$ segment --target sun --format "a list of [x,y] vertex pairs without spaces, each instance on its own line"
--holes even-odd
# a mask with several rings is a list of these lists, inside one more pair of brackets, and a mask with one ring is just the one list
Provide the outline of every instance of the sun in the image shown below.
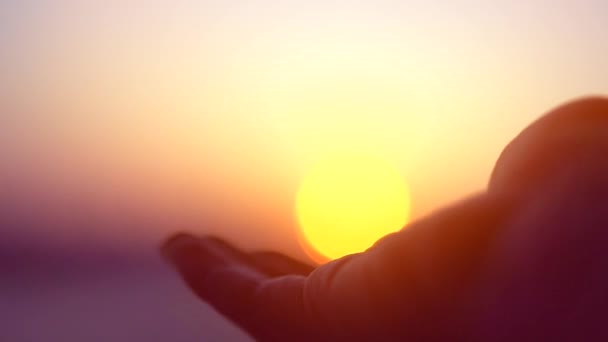
[[410,207],[410,197],[405,181],[395,166],[383,159],[367,155],[350,154],[337,156],[323,160],[312,168],[302,181],[296,196],[296,214],[302,234],[305,249],[313,249],[326,258],[332,259],[365,250],[381,237],[402,228],[408,222]]

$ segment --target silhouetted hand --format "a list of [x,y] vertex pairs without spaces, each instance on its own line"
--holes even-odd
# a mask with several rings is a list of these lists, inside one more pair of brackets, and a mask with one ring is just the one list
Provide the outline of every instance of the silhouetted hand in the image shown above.
[[608,175],[608,100],[596,98],[570,103],[553,111],[530,126],[507,147],[498,161],[487,190],[411,224],[406,229],[384,237],[366,252],[345,257],[315,268],[277,253],[245,253],[217,238],[177,234],[165,243],[163,251],[195,293],[258,340],[287,341],[391,340],[416,341],[497,341],[586,340],[608,338],[604,322],[608,314]]

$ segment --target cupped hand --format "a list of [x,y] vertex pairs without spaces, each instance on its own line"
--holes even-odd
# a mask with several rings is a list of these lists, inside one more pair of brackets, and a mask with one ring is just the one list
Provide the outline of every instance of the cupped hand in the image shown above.
[[[515,324],[535,312],[534,298],[519,317],[502,318],[505,322],[483,323],[497,328],[491,331],[481,326],[486,318],[503,309],[487,305],[498,297],[505,307],[535,292],[525,286],[553,288],[562,284],[539,284],[538,269],[528,270],[525,264],[549,265],[560,257],[578,260],[582,246],[572,247],[554,240],[566,236],[558,234],[548,243],[552,230],[558,232],[570,217],[588,217],[576,228],[593,232],[596,225],[608,227],[603,211],[608,211],[608,99],[591,98],[572,102],[556,109],[531,125],[509,144],[498,160],[487,190],[410,224],[407,228],[383,238],[367,251],[339,259],[318,267],[306,264],[275,252],[245,252],[216,237],[198,237],[181,233],[169,238],[163,246],[163,253],[172,263],[192,290],[203,300],[258,340],[271,341],[409,340],[413,341],[506,340],[529,337],[546,337],[557,331],[556,336],[567,337],[567,333],[560,330],[559,317],[547,312],[539,322],[550,322],[551,326]],[[602,249],[608,241],[605,234],[592,237]],[[517,251],[519,245],[532,245],[531,250]]]

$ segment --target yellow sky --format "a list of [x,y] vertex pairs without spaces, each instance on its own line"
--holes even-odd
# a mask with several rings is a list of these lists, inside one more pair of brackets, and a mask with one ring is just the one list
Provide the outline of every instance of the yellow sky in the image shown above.
[[[603,33],[608,31],[606,2],[492,2],[458,1],[442,4],[425,1],[254,1],[161,2],[111,1],[94,4],[77,1],[31,1],[2,3],[0,11],[11,14],[4,22],[4,60],[0,67],[6,77],[0,88],[6,110],[2,132],[3,153],[9,161],[4,180],[28,183],[39,192],[62,193],[60,205],[86,206],[101,202],[124,203],[125,208],[138,208],[142,215],[172,226],[196,227],[213,215],[219,225],[196,228],[201,232],[219,232],[244,244],[277,246],[279,240],[295,242],[293,204],[298,184],[310,166],[331,151],[364,151],[392,161],[401,171],[412,192],[412,213],[415,219],[448,202],[483,188],[499,150],[532,119],[564,100],[590,93],[605,93],[608,89],[608,41]],[[43,170],[45,174],[21,172],[24,168]],[[137,236],[148,234],[143,229],[128,233]],[[64,193],[78,193],[78,201]]]

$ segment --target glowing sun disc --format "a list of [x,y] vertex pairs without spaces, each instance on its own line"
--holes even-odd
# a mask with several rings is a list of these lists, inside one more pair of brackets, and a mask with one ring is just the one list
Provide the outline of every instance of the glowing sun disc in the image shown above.
[[387,234],[398,230],[405,225],[409,217],[410,201],[408,190],[404,180],[396,168],[388,162],[379,158],[365,155],[343,155],[324,160],[311,169],[301,183],[296,198],[296,213],[303,237],[309,245],[304,248],[312,248],[325,257],[332,259],[365,250],[377,240]]

